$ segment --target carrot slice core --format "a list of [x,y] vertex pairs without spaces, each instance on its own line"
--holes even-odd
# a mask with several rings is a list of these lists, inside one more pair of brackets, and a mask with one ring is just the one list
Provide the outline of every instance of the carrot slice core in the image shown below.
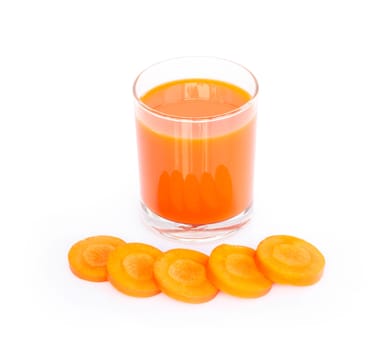
[[153,276],[153,272],[152,267],[154,262],[154,258],[148,254],[142,253],[134,253],[136,254],[126,256],[122,263],[125,270],[128,275],[135,279],[144,280],[150,280]]
[[87,264],[91,266],[95,266],[100,267],[106,266],[107,261],[109,253],[113,250],[114,250],[114,246],[107,244],[91,244],[90,246],[86,247],[86,248],[83,252],[83,257]]
[[228,272],[236,276],[243,277],[245,278],[254,275],[254,260],[249,256],[242,254],[229,254],[226,259],[226,261],[225,265]]
[[280,244],[273,248],[272,256],[281,263],[286,264],[292,266],[305,266],[309,264],[311,260],[311,256],[309,252],[303,247],[290,244]]
[[174,280],[180,283],[187,285],[196,285],[202,282],[206,278],[205,267],[201,264],[192,260],[186,259],[178,259],[169,266],[168,272],[169,276]]

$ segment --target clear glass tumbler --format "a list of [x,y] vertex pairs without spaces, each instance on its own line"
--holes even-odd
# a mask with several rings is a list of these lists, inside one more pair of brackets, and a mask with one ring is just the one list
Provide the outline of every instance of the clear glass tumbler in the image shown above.
[[149,227],[168,237],[184,240],[208,240],[220,238],[234,232],[250,220],[252,208],[256,113],[257,81],[251,72],[242,66],[229,60],[210,57],[183,57],[171,59],[152,65],[139,74],[134,83],[133,90],[135,101],[135,109],[139,164],[142,217]]

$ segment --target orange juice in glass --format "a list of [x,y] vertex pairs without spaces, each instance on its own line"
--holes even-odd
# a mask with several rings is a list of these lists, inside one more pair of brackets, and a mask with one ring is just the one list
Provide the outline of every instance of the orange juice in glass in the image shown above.
[[138,147],[142,210],[143,216],[148,226],[169,237],[185,240],[203,240],[219,238],[234,232],[250,220],[253,195],[253,171],[255,140],[257,81],[252,73],[242,66],[227,60],[209,57],[184,57],[167,60],[149,67],[136,78],[134,85],[136,125]]

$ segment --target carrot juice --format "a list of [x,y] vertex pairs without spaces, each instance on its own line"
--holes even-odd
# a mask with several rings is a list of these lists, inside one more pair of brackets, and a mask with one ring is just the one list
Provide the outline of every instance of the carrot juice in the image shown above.
[[[142,207],[153,227],[162,233],[172,230],[183,232],[189,230],[196,232],[195,238],[201,231],[228,230],[242,225],[248,218],[252,204],[253,170],[256,112],[255,96],[257,92],[257,83],[251,74],[241,66],[231,67],[232,62],[221,60],[217,66],[212,66],[209,58],[201,58],[195,73],[190,73],[188,77],[182,73],[184,62],[175,62],[164,63],[165,69],[159,69],[153,66],[152,71],[147,70],[138,77],[134,86],[134,92],[136,99],[136,122]],[[236,78],[251,75],[247,82],[244,78],[239,85],[229,79],[225,79],[226,69],[236,72]],[[176,59],[179,61],[184,60],[187,68],[187,59]],[[168,79],[172,75],[178,79]],[[203,74],[203,68],[207,73]]]
[[[143,201],[154,213],[173,221],[196,225],[211,223],[225,220],[242,212],[251,205],[252,197],[253,151],[255,118],[252,118],[236,130],[225,133],[215,130],[212,134],[208,123],[199,125],[194,131],[188,124],[185,128],[189,128],[184,137],[183,126],[161,125],[161,130],[157,131],[145,124],[139,119],[137,125],[141,170],[140,176]],[[251,97],[247,92],[233,85],[219,81],[196,79],[170,82],[159,86],[146,93],[141,99],[143,103],[157,111],[180,119],[208,118],[230,112],[249,101]],[[221,121],[220,129],[230,129],[231,119]]]

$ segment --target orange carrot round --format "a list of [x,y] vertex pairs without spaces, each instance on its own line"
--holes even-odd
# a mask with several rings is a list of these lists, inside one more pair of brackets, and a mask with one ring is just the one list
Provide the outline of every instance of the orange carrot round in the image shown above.
[[107,266],[108,274],[108,279],[113,286],[118,290],[128,295],[139,297],[148,297],[158,294],[160,290],[153,276],[153,265],[157,257],[163,253],[160,250],[150,245],[141,243],[127,243],[127,244],[119,246],[109,254]]
[[271,281],[283,284],[300,285],[310,285],[319,281],[322,275],[325,264],[325,259],[321,252],[314,246],[310,243],[297,237],[285,235],[277,235],[268,237],[259,243],[256,252],[256,260],[260,269]]
[[221,244],[212,250],[208,263],[208,277],[217,288],[228,294],[235,296],[247,298],[253,298],[262,296],[268,293],[272,286],[272,282],[265,277],[259,270],[255,261],[255,250],[248,247],[235,245]]
[[208,256],[200,252],[188,249],[173,249],[166,252],[156,259],[154,266],[154,274],[157,282],[163,292],[174,299],[189,303],[201,303],[206,302],[214,298],[219,290],[207,279],[206,268],[207,268]]
[[125,241],[117,237],[104,235],[99,235],[97,236],[92,236],[77,242],[71,247],[68,253],[68,260],[71,271],[79,278],[90,281],[97,282],[107,281],[107,261],[109,253],[114,250],[117,246],[125,244]]

